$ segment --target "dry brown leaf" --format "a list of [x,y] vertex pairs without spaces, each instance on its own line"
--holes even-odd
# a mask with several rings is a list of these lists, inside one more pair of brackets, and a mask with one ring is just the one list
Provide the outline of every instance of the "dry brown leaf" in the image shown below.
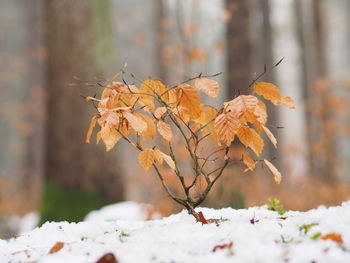
[[56,242],[54,246],[50,249],[49,254],[51,254],[55,253],[59,251],[64,247],[64,243],[62,242]]
[[140,118],[147,124],[147,128],[140,134],[145,135],[146,135],[153,140],[156,134],[156,127],[153,121],[153,119],[146,115],[139,113],[135,113],[133,114]]
[[249,113],[253,114],[255,111],[256,107],[258,103],[258,99],[254,96],[250,95],[241,95],[236,98],[230,101],[224,103],[224,107],[226,111],[231,112],[237,119],[242,117]]
[[96,124],[97,117],[98,116],[94,115],[91,120],[89,126],[88,131],[86,137],[86,143],[90,143],[90,141],[91,135]]
[[155,153],[153,149],[148,149],[141,151],[138,156],[138,160],[143,169],[147,171],[151,168],[155,159]]
[[293,99],[291,97],[287,96],[280,96],[282,97],[278,100],[273,101],[271,102],[275,104],[276,105],[285,106],[291,109],[295,109],[295,103]]
[[[119,90],[120,94],[120,99],[122,103],[126,106],[133,107],[135,104],[140,98],[139,99],[140,95],[137,93],[140,93],[139,89],[134,85],[122,85]],[[133,94],[134,93],[136,94]]]
[[246,169],[253,171],[255,167],[256,163],[248,154],[243,154],[243,162],[248,168]]
[[162,164],[164,159],[162,153],[159,149],[155,149],[154,151],[155,155],[155,158],[157,165],[161,165]]
[[241,126],[241,125],[240,121],[236,119],[232,113],[233,112],[223,112],[218,116],[216,117],[215,122],[215,128],[216,134],[219,140],[223,141],[227,146],[230,146],[238,130]]
[[155,118],[159,120],[167,110],[166,107],[158,107],[154,112],[154,114]]
[[321,240],[331,240],[339,244],[342,244],[343,242],[342,235],[340,234],[334,233],[331,233],[321,236]]
[[258,94],[263,96],[266,100],[275,101],[280,99],[281,97],[280,91],[279,90],[276,85],[272,84],[273,83],[261,82],[256,82],[253,87],[255,92]]
[[216,98],[218,95],[219,85],[217,81],[211,79],[205,78],[197,78],[194,83],[194,87],[199,90],[203,92],[207,95],[213,98]]
[[162,121],[158,121],[157,126],[157,127],[159,133],[166,141],[170,142],[172,138],[173,135],[172,130],[170,125]]
[[104,255],[95,262],[98,263],[119,263],[119,262],[114,255],[115,254],[109,253],[108,253]]
[[[208,129],[209,127],[210,135],[214,141],[218,141],[215,126],[215,118],[218,112],[216,108],[206,105],[201,109],[201,115],[199,119],[199,123],[202,125],[206,125],[207,124]],[[207,134],[205,129],[202,129],[202,133],[204,137]]]
[[147,125],[146,121],[143,120],[143,118],[139,117],[136,115],[132,113],[128,112],[127,111],[124,115],[125,118],[127,119],[131,126],[136,132],[141,134],[147,129]]
[[280,184],[282,177],[281,173],[278,170],[271,162],[265,159],[264,158],[264,162],[268,167],[274,176],[274,181],[278,184]]
[[[156,92],[159,95],[167,90],[164,85],[160,81],[151,79],[147,79],[141,84],[140,89],[140,93],[144,93],[140,95],[139,103],[143,106],[145,106],[144,110],[149,111],[154,110],[155,107],[154,102],[154,96]],[[145,95],[148,94],[150,95]]]
[[270,140],[274,146],[276,149],[277,147],[277,141],[274,135],[273,134],[267,127],[263,126],[263,128],[267,136]]
[[175,162],[173,160],[170,156],[166,154],[161,152],[162,155],[164,160],[172,170],[176,170]]
[[266,106],[262,101],[258,100],[258,102],[256,106],[253,114],[256,116],[256,121],[260,123],[261,125],[265,125],[267,121],[267,117],[268,118]]
[[237,135],[242,144],[252,149],[258,157],[260,155],[264,146],[264,142],[257,132],[253,129],[247,126],[243,126],[238,130]]
[[107,125],[106,125],[102,127],[99,134],[100,137],[104,143],[106,147],[106,152],[110,151],[119,140],[121,137],[121,136],[117,130],[116,131],[115,126]]
[[177,85],[176,91],[178,103],[177,107],[180,115],[183,120],[188,119],[195,119],[199,118],[200,114],[200,98],[199,94],[194,88],[187,84],[182,84],[178,86]]

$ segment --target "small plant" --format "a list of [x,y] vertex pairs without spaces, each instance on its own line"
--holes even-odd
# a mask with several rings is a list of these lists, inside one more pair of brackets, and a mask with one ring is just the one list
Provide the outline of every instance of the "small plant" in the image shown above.
[[312,227],[319,225],[319,223],[312,223],[308,224],[304,224],[300,226],[299,227],[299,231],[305,233],[303,234],[307,234],[310,230]]
[[[219,84],[211,78],[218,75],[205,76],[201,74],[172,87],[168,87],[159,80],[148,79],[144,81],[140,80],[132,74],[122,70],[108,83],[104,85],[101,98],[86,96],[86,100],[93,103],[97,111],[91,120],[86,139],[87,144],[97,123],[100,128],[97,134],[97,142],[103,140],[107,151],[111,150],[119,140],[124,140],[139,151],[138,160],[141,166],[147,171],[153,168],[157,175],[163,188],[172,199],[186,208],[190,214],[199,219],[198,213],[193,210],[203,202],[214,185],[232,160],[230,156],[231,144],[236,137],[259,158],[265,144],[261,136],[264,131],[276,148],[277,142],[273,134],[267,127],[267,113],[265,103],[256,96],[250,95],[240,95],[230,101],[224,103],[223,108],[219,109],[201,103],[199,91],[214,99],[218,96]],[[253,88],[254,92],[276,105],[282,105],[294,109],[294,101],[289,97],[282,96],[276,86],[270,83],[256,82],[258,78],[249,86]],[[253,160],[248,151],[242,157],[241,161],[247,166],[247,170],[253,170],[257,162],[265,163],[272,172],[277,183],[281,182],[281,175],[271,162],[267,160]],[[173,193],[167,183],[165,174],[169,175],[169,170],[177,178],[183,193],[179,195]],[[176,148],[176,143],[185,145],[187,153],[187,167],[180,165],[180,155]],[[193,190],[201,177],[205,182],[204,188]],[[126,77],[138,82],[140,87],[127,83]],[[160,139],[154,140],[158,134]],[[122,82],[117,82],[117,77]]]
[[267,209],[269,210],[278,212],[279,215],[282,215],[286,213],[286,212],[283,205],[280,202],[280,200],[274,198],[270,198],[268,199],[269,203]]
[[317,232],[309,237],[311,238],[309,239],[318,240],[322,235],[322,233],[321,232]]

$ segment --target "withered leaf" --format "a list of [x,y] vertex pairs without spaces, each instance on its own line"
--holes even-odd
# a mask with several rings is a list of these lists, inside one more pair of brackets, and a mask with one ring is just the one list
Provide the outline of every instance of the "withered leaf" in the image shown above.
[[114,255],[113,253],[108,253],[104,255],[95,262],[97,263],[118,263],[118,261]]
[[228,248],[228,249],[232,248],[233,244],[233,242],[229,242],[231,243],[221,244],[223,245],[217,245],[213,248],[212,252],[216,252],[217,250],[222,249]]
[[98,116],[94,115],[91,120],[89,126],[88,131],[86,137],[86,143],[90,143],[90,141],[91,135],[96,124],[96,119],[97,117]]
[[278,170],[271,162],[265,159],[264,158],[264,162],[268,167],[274,176],[274,181],[278,184],[280,184],[282,177],[281,173]]
[[237,135],[242,144],[252,149],[258,157],[260,155],[264,146],[264,142],[257,132],[253,129],[247,126],[243,126],[238,130]]
[[177,107],[180,115],[182,119],[197,119],[200,115],[200,98],[199,94],[194,88],[187,84],[182,84],[178,86],[177,85],[176,91],[178,103]]
[[138,156],[138,160],[143,169],[147,171],[151,168],[155,159],[155,153],[153,149],[146,149],[142,151],[141,151]]
[[170,125],[160,120],[157,124],[157,128],[159,133],[164,139],[165,140],[169,142],[171,141],[173,135],[172,130]]
[[233,112],[227,112],[223,111],[220,115],[216,117],[215,122],[215,128],[216,134],[218,139],[222,141],[229,147],[232,142],[237,132],[241,126],[241,124],[239,120],[231,113]]
[[270,140],[274,146],[276,149],[277,147],[277,141],[275,137],[272,133],[267,127],[263,126],[263,128],[267,136]]
[[207,95],[213,98],[216,98],[218,95],[219,85],[217,81],[211,79],[200,77],[202,78],[197,78],[194,83],[194,87],[199,90],[203,92]]
[[131,126],[136,132],[141,134],[142,133],[147,129],[147,124],[143,119],[132,113],[128,112],[127,111],[124,115],[125,118],[127,119]]
[[64,247],[64,243],[62,242],[56,242],[54,246],[50,249],[49,254],[51,254],[55,253],[59,251]]

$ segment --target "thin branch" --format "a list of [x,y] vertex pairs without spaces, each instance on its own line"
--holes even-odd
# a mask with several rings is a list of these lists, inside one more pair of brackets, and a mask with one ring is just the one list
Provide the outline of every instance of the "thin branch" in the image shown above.
[[266,74],[271,71],[281,63],[284,59],[284,57],[282,58],[274,65],[269,69],[266,68],[266,65],[264,65],[264,69],[262,73],[261,73],[250,83],[248,87],[249,87],[249,88],[253,86],[256,81],[257,81]]

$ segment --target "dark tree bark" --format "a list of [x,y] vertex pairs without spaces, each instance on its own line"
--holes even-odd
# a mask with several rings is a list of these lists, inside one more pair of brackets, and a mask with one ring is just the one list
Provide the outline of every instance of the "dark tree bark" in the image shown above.
[[84,142],[89,120],[92,115],[91,106],[81,99],[80,94],[93,94],[98,92],[98,87],[88,88],[82,82],[75,86],[70,85],[73,81],[73,76],[77,76],[83,80],[90,80],[102,71],[96,63],[107,56],[103,52],[98,53],[98,41],[104,41],[103,35],[96,35],[97,30],[103,33],[106,27],[94,29],[96,19],[92,1],[71,1],[67,0],[57,1],[45,0],[45,6],[47,25],[47,46],[48,52],[47,75],[48,98],[47,109],[48,113],[47,126],[47,160],[46,175],[49,180],[65,187],[80,187],[84,189],[101,193],[109,201],[120,201],[123,197],[123,186],[115,154],[111,153],[106,153],[102,145],[97,146],[93,143],[89,145]]
[[226,2],[228,10],[232,10],[232,16],[227,25],[227,45],[228,67],[228,95],[230,99],[237,95],[238,90],[242,90],[247,88],[252,79],[251,58],[250,26],[249,25],[249,1],[245,0],[227,0]]

